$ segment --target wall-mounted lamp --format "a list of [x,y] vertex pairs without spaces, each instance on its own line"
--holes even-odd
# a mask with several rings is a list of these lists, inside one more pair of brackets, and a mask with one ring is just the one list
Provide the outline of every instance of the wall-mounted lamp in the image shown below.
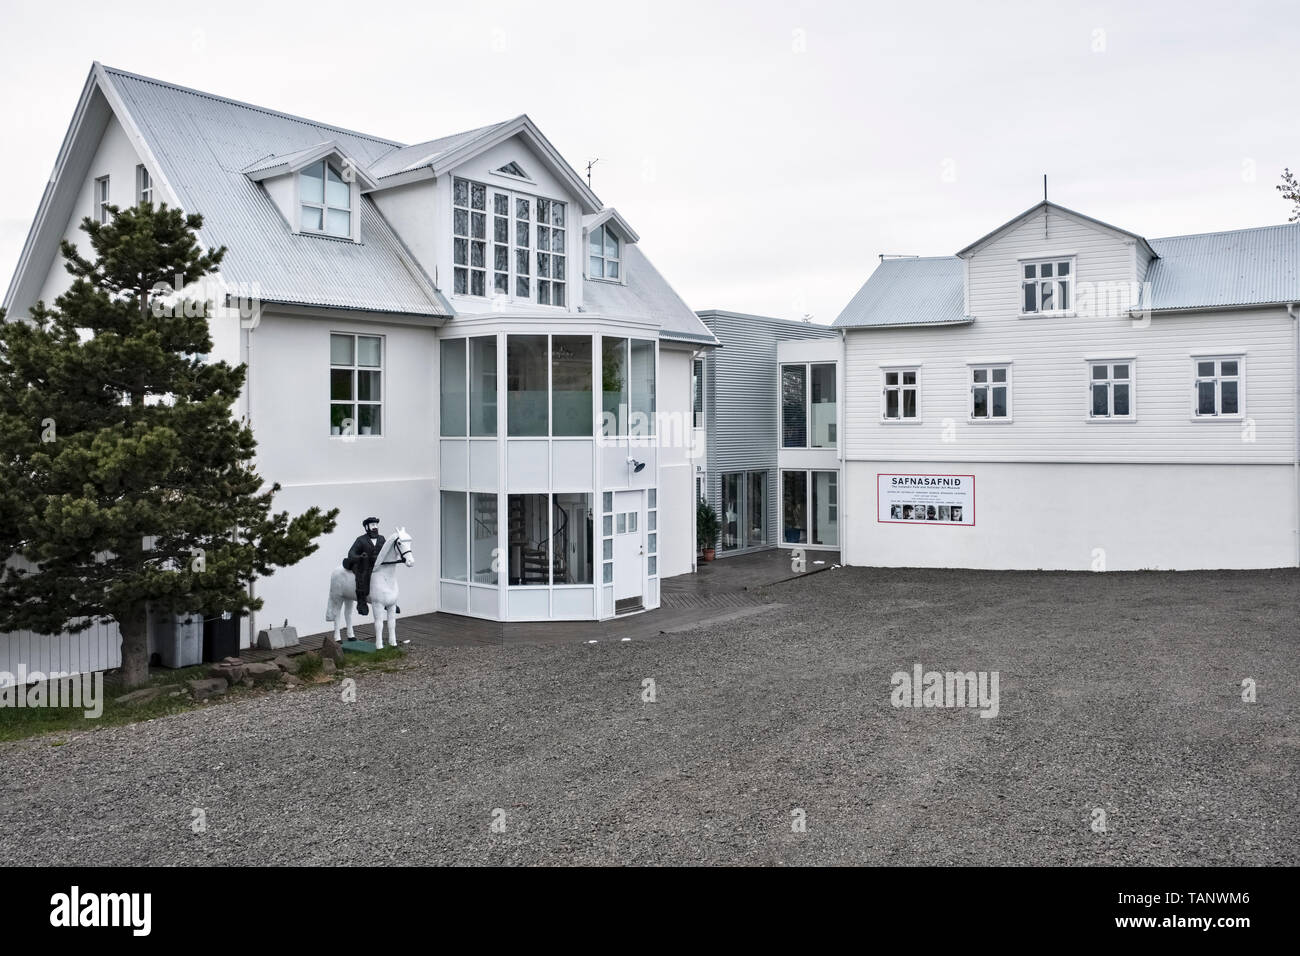
[[633,473],[640,473],[645,467],[645,463],[629,457],[627,460],[628,465],[632,468]]

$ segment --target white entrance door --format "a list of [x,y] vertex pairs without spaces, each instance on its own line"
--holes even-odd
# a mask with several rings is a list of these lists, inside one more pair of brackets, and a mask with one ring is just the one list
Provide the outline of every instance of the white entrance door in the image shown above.
[[638,609],[642,606],[645,556],[644,537],[645,531],[642,510],[644,495],[643,491],[621,491],[615,493],[614,508],[614,585],[616,613]]

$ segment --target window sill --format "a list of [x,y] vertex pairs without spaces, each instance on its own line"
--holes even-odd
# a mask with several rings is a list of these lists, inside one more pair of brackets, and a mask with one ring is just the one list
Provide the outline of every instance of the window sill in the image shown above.
[[1244,413],[1231,415],[1196,415],[1190,416],[1190,420],[1194,422],[1244,422],[1248,417]]
[[340,435],[331,434],[327,436],[330,440],[341,441],[352,441],[360,439],[381,439],[385,436],[381,434],[370,434]]
[[1092,424],[1115,424],[1134,423],[1138,420],[1135,415],[1127,416],[1094,416],[1090,415],[1085,418],[1085,422]]
[[1024,319],[1051,318],[1074,318],[1078,316],[1077,310],[1059,310],[1057,311],[1035,312],[1031,313],[1021,312],[1017,314],[1017,318]]
[[1014,420],[1008,416],[1006,417],[982,418],[968,417],[967,422],[973,424],[1012,424]]
[[886,418],[880,418],[880,423],[884,425],[923,425],[925,420],[918,418],[892,419]]

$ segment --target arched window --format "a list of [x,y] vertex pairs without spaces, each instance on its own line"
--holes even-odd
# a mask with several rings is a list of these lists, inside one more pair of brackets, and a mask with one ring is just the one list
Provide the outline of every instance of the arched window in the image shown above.
[[300,228],[302,232],[311,232],[347,238],[352,237],[351,187],[334,164],[321,160],[303,169],[299,174]]

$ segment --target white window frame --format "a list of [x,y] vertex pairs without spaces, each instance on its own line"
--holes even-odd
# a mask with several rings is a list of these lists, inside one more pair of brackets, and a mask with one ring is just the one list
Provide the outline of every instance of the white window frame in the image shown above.
[[[922,386],[920,365],[881,365],[881,396],[880,417],[881,423],[898,424],[913,424],[922,422],[921,390]],[[903,393],[909,389],[915,393],[915,416],[904,416]],[[898,410],[899,414],[890,418],[887,413],[888,403],[887,398],[890,391],[899,392]],[[912,385],[903,384],[903,376],[911,372],[915,377]],[[897,375],[898,379],[893,385],[889,381],[889,375]]]
[[[1190,356],[1192,377],[1191,398],[1191,416],[1194,421],[1238,421],[1246,418],[1246,353],[1229,351],[1204,354],[1194,354]],[[1213,381],[1215,385],[1215,413],[1202,415],[1199,410],[1199,385],[1205,381]],[[1237,411],[1233,413],[1222,413],[1222,385],[1223,381],[1235,381],[1237,385]],[[1221,370],[1224,361],[1237,363],[1237,375],[1224,375]],[[1199,363],[1214,362],[1214,376],[1200,375]]]
[[[608,221],[587,232],[584,245],[585,253],[586,279],[622,284],[625,276],[623,253],[626,241],[616,230],[611,229]],[[597,231],[601,232],[601,256],[594,255],[591,250],[591,235]],[[607,236],[612,236],[617,245],[617,255],[612,257],[605,254]],[[594,275],[591,267],[592,261],[597,259],[601,261],[601,276]],[[612,261],[618,269],[618,276],[609,276],[609,265]]]
[[[778,432],[779,449],[810,449],[815,450],[839,448],[839,416],[841,377],[840,366],[836,361],[813,360],[782,362],[778,364],[777,398]],[[812,393],[813,385],[812,368],[818,366],[830,366],[834,369],[835,381],[835,403],[837,407],[836,421],[833,425],[835,438],[829,445],[813,445],[813,410]],[[784,445],[784,393],[783,388],[784,368],[804,367],[805,373],[803,406],[804,420],[805,442],[802,446]]]
[[[1137,417],[1136,400],[1136,360],[1130,357],[1117,357],[1115,358],[1090,358],[1085,360],[1086,378],[1086,411],[1087,419],[1092,422],[1128,422],[1135,421]],[[1129,395],[1129,412],[1125,415],[1114,414],[1114,388],[1116,384],[1127,384]],[[1093,408],[1093,389],[1095,385],[1107,385],[1107,415],[1095,415]],[[1128,374],[1127,379],[1115,379],[1114,368],[1118,365],[1127,366]],[[1106,376],[1102,379],[1094,379],[1094,369],[1098,367],[1106,367]]]
[[[1073,315],[1076,306],[1077,260],[1073,254],[1017,259],[1019,282],[1017,312],[1024,317]],[[1041,309],[1041,293],[1044,283],[1051,283],[1054,287],[1053,303],[1061,301],[1061,285],[1065,286],[1067,303],[1064,308]],[[1036,309],[1030,310],[1025,309],[1025,288],[1030,282],[1034,282]],[[1043,265],[1052,265],[1053,276],[1047,278],[1041,274]],[[1058,274],[1060,264],[1069,264],[1068,274],[1064,279]],[[1033,267],[1036,275],[1031,279],[1025,275],[1026,267]]]
[[[295,215],[299,234],[317,236],[348,241],[356,241],[359,213],[355,183],[349,181],[340,166],[326,157],[301,167],[294,173]],[[320,202],[304,200],[301,195],[301,184],[303,173],[318,164],[322,165],[322,198]],[[331,168],[348,188],[349,204],[346,208],[329,203],[329,172]],[[345,236],[333,233],[326,228],[330,209],[349,213],[349,231]],[[314,229],[304,225],[302,211],[304,206],[321,210],[321,229]]]
[[[351,400],[334,400],[330,394],[327,378],[327,394],[331,410],[335,406],[349,406],[353,411],[354,433],[335,435],[331,433],[330,438],[337,439],[383,438],[389,423],[385,407],[387,380],[386,369],[387,349],[386,336],[371,333],[332,329],[329,333],[331,340],[329,371],[347,370],[352,372]],[[360,401],[357,375],[358,371],[378,371],[380,375],[380,399]],[[372,338],[379,341],[380,354],[378,366],[359,366],[357,345],[360,338]],[[361,405],[374,406],[380,408],[380,432],[366,435],[360,433],[359,409]],[[334,363],[332,355],[332,339],[335,335],[353,338],[352,363],[348,365]]]
[[[570,202],[511,189],[503,185],[485,183],[467,176],[454,176],[451,184],[452,232],[451,265],[453,272],[452,294],[456,297],[493,300],[532,307],[570,311],[573,299],[573,275],[571,267]],[[544,228],[549,232],[558,229],[564,232],[564,247],[559,253],[565,263],[563,280],[544,277],[548,283],[562,285],[565,290],[563,306],[539,302],[539,255],[555,256],[554,250],[540,251],[540,231]],[[472,208],[472,189],[476,185],[485,189],[484,278],[484,295],[473,294],[472,242],[480,241],[473,238],[473,214],[479,211]],[[496,269],[495,207],[497,196],[505,197],[507,206],[507,291],[503,294],[496,291],[495,280],[500,271]],[[564,225],[557,226],[539,221],[539,201],[563,205]],[[526,221],[518,217],[520,200],[528,203],[527,247],[520,244],[520,225]],[[455,261],[455,242],[459,238],[467,241],[467,264],[461,265]],[[467,216],[467,233],[457,233],[455,223],[455,210],[466,210]],[[457,181],[466,183],[468,206],[463,206],[456,202],[455,191]],[[467,270],[465,292],[456,292],[455,273],[459,269]],[[527,272],[520,272],[518,254],[526,251]],[[519,279],[528,281],[528,295],[519,293]],[[509,174],[493,171],[493,175],[510,178]]]
[[[972,423],[1009,423],[1013,421],[1014,412],[1013,397],[1014,392],[1012,363],[1008,361],[990,361],[986,362],[968,362],[968,383],[969,387],[968,408],[968,421]],[[1007,415],[998,417],[992,414],[993,404],[991,390],[1004,383],[994,381],[994,370],[1006,370],[1006,395]],[[975,392],[978,387],[983,387],[990,392],[987,398],[988,415],[980,417],[975,416]],[[981,371],[988,373],[985,382],[976,382],[976,374]]]
[[110,204],[110,176],[106,175],[94,179],[93,208],[93,216],[96,222],[107,225],[111,218],[108,208]]
[[154,186],[152,179],[145,165],[139,163],[136,168],[136,197],[137,205],[147,202],[152,203]]

